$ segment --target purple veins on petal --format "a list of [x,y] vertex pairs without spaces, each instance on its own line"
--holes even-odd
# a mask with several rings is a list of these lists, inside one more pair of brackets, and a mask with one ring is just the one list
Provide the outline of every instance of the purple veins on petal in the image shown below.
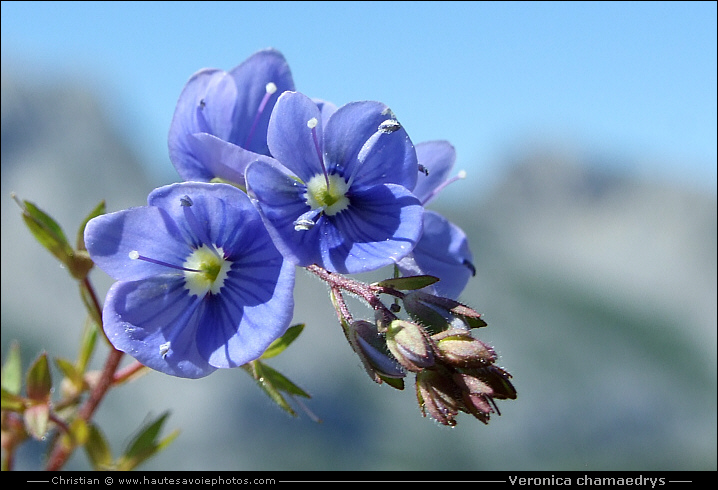
[[271,117],[268,130],[268,143],[275,162],[258,161],[249,165],[246,174],[247,190],[254,198],[270,233],[280,251],[290,260],[301,266],[317,263],[331,271],[345,273],[369,271],[393,263],[410,252],[421,232],[423,210],[419,201],[409,190],[416,181],[418,170],[414,149],[407,135],[384,105],[377,102],[361,102],[348,104],[335,110],[325,105],[320,108],[316,102],[297,92],[286,92],[280,96]]
[[101,216],[90,221],[84,234],[88,251],[99,267],[117,279],[107,296],[103,313],[103,327],[115,347],[131,355],[147,366],[171,375],[193,378],[205,376],[218,368],[236,367],[257,358],[271,342],[283,334],[291,321],[293,302],[294,266],[285,260],[273,244],[258,213],[245,193],[227,184],[183,183],[158,188],[150,194],[147,206]]

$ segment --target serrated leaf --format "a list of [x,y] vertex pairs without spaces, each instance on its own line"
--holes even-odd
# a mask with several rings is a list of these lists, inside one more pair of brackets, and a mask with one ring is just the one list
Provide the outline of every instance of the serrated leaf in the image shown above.
[[38,401],[48,400],[51,392],[52,382],[47,355],[45,352],[37,358],[28,371],[26,383],[26,390],[28,398]]
[[76,242],[76,246],[77,250],[86,250],[84,239],[84,231],[87,224],[92,218],[99,216],[106,213],[106,205],[103,199],[87,216],[83,221],[80,226],[77,233]]
[[17,395],[19,394],[22,386],[22,372],[20,346],[17,342],[13,342],[11,346],[6,359],[2,367],[1,382],[2,389],[12,394]]
[[28,433],[38,440],[42,440],[46,436],[49,420],[49,405],[46,403],[39,403],[29,407],[27,407],[23,413],[23,417],[26,429]]
[[375,286],[390,288],[398,290],[415,290],[423,288],[439,281],[439,278],[428,275],[420,275],[416,276],[410,276],[386,279],[372,284]]
[[4,411],[22,412],[26,406],[26,402],[25,398],[17,394],[9,392],[4,388],[2,388],[1,393],[1,399],[2,403],[1,409]]
[[302,332],[304,328],[305,324],[298,324],[288,328],[284,335],[272,342],[259,359],[268,359],[279,354],[287,348]]
[[100,429],[95,424],[90,424],[88,427],[88,436],[84,446],[85,451],[94,470],[104,470],[110,468],[112,464],[112,455],[111,450],[107,441]]

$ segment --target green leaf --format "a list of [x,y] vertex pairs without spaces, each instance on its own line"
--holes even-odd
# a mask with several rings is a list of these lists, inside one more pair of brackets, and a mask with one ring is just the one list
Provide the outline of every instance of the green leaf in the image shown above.
[[[93,294],[89,288],[86,281],[80,281],[80,295],[84,305],[90,316],[92,321],[98,326],[102,324],[101,312],[96,308],[95,304],[95,300]],[[99,329],[103,334],[104,336],[104,330]],[[110,344],[108,339],[108,345]]]
[[4,388],[2,388],[1,393],[2,407],[1,407],[3,411],[22,412],[26,406],[26,402],[25,398],[17,394],[9,392]]
[[77,250],[86,250],[84,239],[84,231],[87,224],[92,218],[99,216],[106,213],[106,205],[103,199],[88,215],[81,224],[78,230],[76,240],[76,244]]
[[55,359],[55,363],[60,370],[64,375],[72,384],[77,390],[82,390],[84,383],[84,377],[82,372],[77,369],[73,363],[65,359],[58,358]]
[[166,419],[169,415],[169,412],[165,412],[155,420],[143,425],[128,446],[125,455],[132,458],[155,446],[155,440],[161,429]]
[[72,422],[69,427],[69,433],[63,434],[63,437],[69,439],[67,443],[71,447],[84,445],[88,441],[89,435],[89,428],[87,422],[81,418],[77,417]]
[[284,335],[272,342],[259,359],[268,359],[279,354],[287,348],[302,332],[304,328],[305,324],[298,324],[288,328]]
[[50,369],[46,353],[43,353],[37,358],[28,371],[26,385],[27,394],[28,398],[38,401],[44,401],[49,400],[52,384]]
[[111,468],[112,462],[112,457],[111,450],[107,441],[100,429],[95,424],[90,424],[88,427],[88,435],[84,447],[85,451],[94,470],[105,470]]
[[[76,365],[77,369],[80,373],[84,373],[91,358],[95,348],[98,335],[98,325],[92,315],[91,315],[86,318]],[[82,292],[86,288],[81,288]]]
[[70,245],[63,231],[56,221],[32,203],[28,201],[20,201],[14,194],[13,197],[23,211],[22,217],[31,232],[39,242],[64,264],[68,265],[74,252]]
[[274,385],[279,390],[294,395],[301,396],[307,398],[311,398],[311,396],[288,379],[283,375],[271,367],[263,363],[264,380]]
[[179,434],[178,430],[173,431],[170,435],[157,443],[156,439],[165,421],[169,415],[169,412],[165,412],[155,420],[142,427],[137,435],[133,438],[124,454],[118,463],[118,469],[125,470],[130,470],[135,468],[143,462],[169,445]]
[[252,376],[257,382],[257,383],[273,401],[289,414],[296,417],[297,415],[276,387],[264,377],[264,369],[266,366],[257,361],[251,361],[251,362],[242,366],[242,368]]
[[14,341],[11,346],[6,359],[2,367],[1,382],[2,389],[12,394],[17,395],[19,394],[22,386],[22,369],[21,362],[20,347],[18,343]]
[[374,286],[389,288],[399,290],[414,290],[423,288],[439,281],[439,278],[428,275],[420,275],[416,276],[410,276],[386,279],[372,284]]
[[404,379],[402,378],[392,378],[384,376],[378,373],[377,374],[382,381],[383,381],[390,386],[394,388],[399,390],[403,390],[404,388]]

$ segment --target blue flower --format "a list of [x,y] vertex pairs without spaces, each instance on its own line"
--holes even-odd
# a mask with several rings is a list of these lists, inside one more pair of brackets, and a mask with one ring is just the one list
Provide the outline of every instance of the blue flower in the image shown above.
[[[467,238],[463,230],[439,214],[428,210],[424,214],[423,236],[411,253],[396,264],[403,275],[431,275],[441,279],[431,287],[435,294],[455,299],[460,295],[471,276],[475,274],[472,254],[469,248]],[[446,185],[464,176],[463,172],[450,180],[448,176],[455,162],[456,155],[454,147],[445,140],[424,142],[416,145],[418,162],[424,173],[420,175],[416,186],[413,191],[424,205],[431,201]]]
[[417,183],[418,168],[413,144],[388,107],[378,102],[354,102],[333,110],[325,104],[320,108],[317,103],[300,93],[286,92],[280,96],[270,119],[268,131],[268,146],[275,161],[260,160],[249,165],[246,172],[248,191],[254,198],[270,233],[280,251],[289,259],[300,266],[317,264],[332,272],[354,273],[372,270],[394,263],[410,252],[421,234],[423,209],[419,201],[410,191]]
[[203,69],[194,74],[186,84],[179,98],[171,124],[168,141],[170,159],[183,180],[208,181],[217,178],[244,186],[244,172],[246,165],[252,161],[269,155],[267,144],[267,127],[272,109],[279,95],[286,90],[294,90],[294,84],[288,64],[281,53],[273,49],[265,49],[254,54],[230,72],[214,69]]
[[257,211],[245,193],[228,184],[180,183],[157,188],[149,194],[147,205],[100,216],[90,220],[85,231],[86,248],[94,262],[117,281],[108,292],[103,311],[103,325],[108,338],[117,349],[129,354],[145,365],[162,372],[180,377],[195,378],[206,376],[218,368],[230,368],[242,365],[260,356],[270,343],[282,335],[291,321],[293,309],[294,266],[285,260],[274,246]]

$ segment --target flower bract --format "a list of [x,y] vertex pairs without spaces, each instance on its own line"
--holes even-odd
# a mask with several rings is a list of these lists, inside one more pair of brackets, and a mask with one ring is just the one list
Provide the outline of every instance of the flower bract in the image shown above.
[[267,144],[267,128],[270,115],[279,95],[286,90],[294,90],[293,78],[286,60],[278,50],[266,49],[256,53],[229,72],[216,69],[201,69],[190,78],[180,95],[170,127],[168,143],[171,160],[182,179],[208,182],[216,178],[244,186],[244,170],[249,162],[269,155]]
[[419,201],[410,191],[416,184],[418,168],[413,144],[388,107],[378,102],[354,102],[332,111],[322,109],[312,100],[299,92],[286,92],[280,96],[269,121],[268,142],[273,161],[260,160],[249,165],[246,172],[248,191],[254,198],[276,245],[285,256],[300,266],[317,264],[332,272],[353,273],[373,270],[395,262],[410,252],[421,234],[423,209]]
[[202,378],[217,369],[237,367],[259,357],[269,345],[286,331],[293,314],[294,266],[285,260],[273,244],[258,213],[245,193],[230,185],[189,182],[159,187],[148,196],[148,205],[103,215],[90,220],[84,233],[87,249],[94,262],[117,281],[108,292],[103,311],[103,325],[108,338],[117,349],[131,355],[143,364],[164,373],[187,378]]

